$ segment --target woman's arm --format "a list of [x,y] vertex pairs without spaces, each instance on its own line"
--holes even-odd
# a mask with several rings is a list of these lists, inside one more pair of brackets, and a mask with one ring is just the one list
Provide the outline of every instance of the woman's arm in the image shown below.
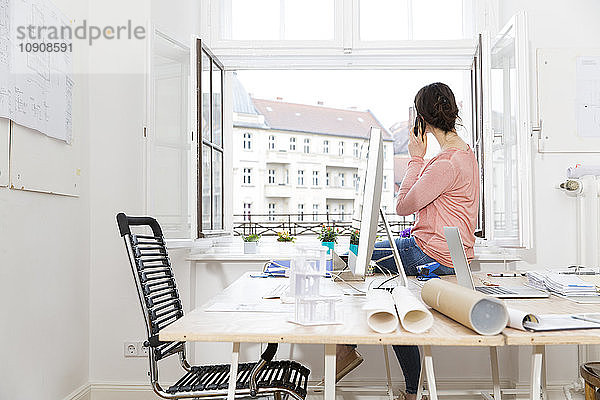
[[396,211],[398,215],[404,216],[409,215],[423,208],[449,189],[454,181],[455,177],[455,170],[452,164],[449,160],[437,160],[430,164],[419,178],[419,174],[425,162],[422,157],[412,157],[409,162],[408,167],[397,197]]

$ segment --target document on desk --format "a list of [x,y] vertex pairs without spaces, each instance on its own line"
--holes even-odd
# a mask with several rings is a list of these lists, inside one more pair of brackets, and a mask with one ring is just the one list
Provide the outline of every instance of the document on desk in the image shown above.
[[294,313],[294,304],[284,304],[277,300],[269,300],[264,302],[252,303],[242,303],[220,302],[216,302],[203,309],[207,312],[244,312],[267,313]]
[[509,320],[508,327],[526,331],[543,331],[562,330],[589,329],[600,328],[600,323],[592,322],[574,318],[572,314],[534,314],[508,307]]

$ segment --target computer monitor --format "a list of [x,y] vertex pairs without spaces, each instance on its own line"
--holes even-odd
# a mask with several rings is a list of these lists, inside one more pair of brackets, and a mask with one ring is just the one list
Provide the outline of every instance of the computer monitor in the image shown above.
[[383,140],[382,133],[380,128],[371,127],[366,170],[364,177],[364,181],[362,197],[362,203],[359,203],[360,210],[358,214],[360,222],[360,236],[357,256],[350,250],[348,260],[348,265],[355,279],[364,279],[365,273],[373,252],[378,226],[383,178]]

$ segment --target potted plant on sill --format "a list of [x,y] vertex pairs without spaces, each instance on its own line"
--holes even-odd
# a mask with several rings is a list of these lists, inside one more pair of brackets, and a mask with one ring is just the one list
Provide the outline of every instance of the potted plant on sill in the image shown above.
[[247,236],[243,236],[244,246],[244,254],[256,254],[257,252],[257,246],[261,236],[256,234],[251,234]]
[[358,249],[360,233],[358,229],[355,229],[351,231],[350,240],[350,251],[354,253],[356,255],[358,255]]
[[321,241],[322,245],[329,249],[327,254],[331,254],[331,251],[334,250],[335,243],[337,243],[337,237],[339,234],[339,229],[333,229],[335,228],[323,225],[321,231],[318,236],[319,240]]
[[294,242],[296,239],[295,237],[291,235],[289,231],[283,231],[281,232],[277,232],[277,243],[279,251],[284,254],[287,254],[291,252],[293,248],[292,246]]

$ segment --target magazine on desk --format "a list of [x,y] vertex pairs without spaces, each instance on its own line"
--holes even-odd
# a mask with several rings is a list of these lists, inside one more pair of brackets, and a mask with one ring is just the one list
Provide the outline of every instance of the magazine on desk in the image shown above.
[[595,322],[591,320],[582,319],[579,315],[563,314],[534,314],[508,307],[509,320],[508,325],[509,327],[525,331],[545,331],[560,330],[589,329],[600,328],[600,322]]

